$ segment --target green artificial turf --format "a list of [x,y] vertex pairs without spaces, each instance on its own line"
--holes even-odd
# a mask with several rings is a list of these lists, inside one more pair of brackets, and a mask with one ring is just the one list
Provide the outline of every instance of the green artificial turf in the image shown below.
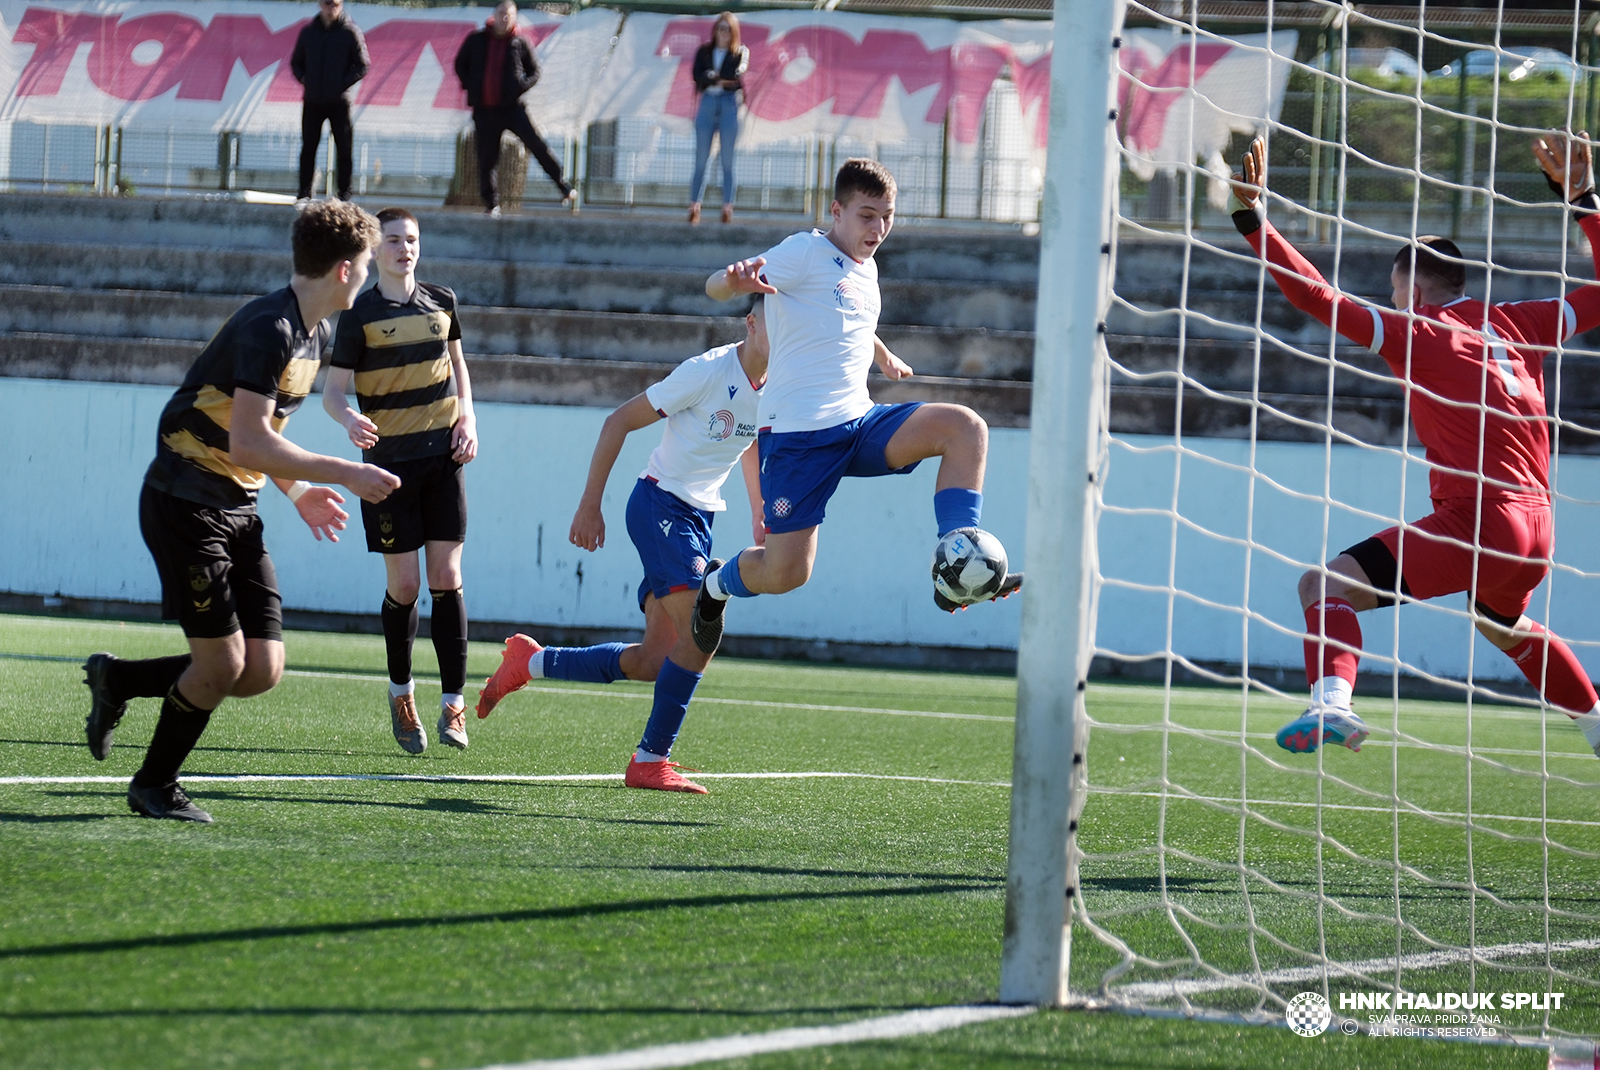
[[[998,988],[1014,682],[1004,678],[718,660],[709,671],[674,757],[709,773],[835,772],[897,777],[707,779],[708,797],[625,790],[619,776],[649,711],[649,686],[542,684],[509,698],[487,722],[469,718],[470,750],[403,755],[389,738],[380,639],[295,632],[288,637],[289,674],[271,694],[223,706],[186,768],[193,796],[218,819],[209,828],[134,818],[122,798],[155,721],[156,700],[134,702],[107,763],[93,763],[81,741],[86,698],[77,661],[98,648],[133,658],[183,649],[171,627],[0,616],[0,777],[115,777],[115,782],[0,784],[0,1065],[12,1070],[175,1066],[466,1068],[844,1021],[922,1007],[993,1000]],[[1221,690],[1175,690],[1166,722],[1158,689],[1092,688],[1091,795],[1083,819],[1083,898],[1097,924],[1165,967],[1139,966],[1115,983],[1197,975],[1184,939],[1225,972],[1297,965],[1324,940],[1334,960],[1394,954],[1396,900],[1409,930],[1405,952],[1425,945],[1533,939],[1551,906],[1584,915],[1600,864],[1557,849],[1546,867],[1538,827],[1489,822],[1473,836],[1475,896],[1457,887],[1469,874],[1459,820],[1394,815],[1387,799],[1397,757],[1403,797],[1436,813],[1464,810],[1465,754],[1412,745],[1327,755],[1323,801],[1374,809],[1321,811],[1328,836],[1318,859],[1315,809],[1283,805],[1316,799],[1315,760],[1279,761],[1268,735],[1290,707],[1253,699],[1245,725],[1261,758],[1240,749],[1240,696]],[[1283,1029],[1077,1011],[1044,1013],[917,1038],[763,1056],[738,1065],[983,1066],[1543,1066],[1544,1053],[1388,1038],[1299,1037]],[[1515,816],[1549,806],[1552,840],[1594,849],[1594,788],[1531,779],[1473,762],[1473,812]],[[1538,752],[1539,722],[1527,713],[1479,709],[1474,746]],[[1597,1032],[1593,951],[1557,963],[1580,977],[1555,1028]],[[1073,990],[1093,994],[1117,956],[1083,923],[1073,931]],[[1460,743],[1459,707],[1406,704],[1401,726],[1427,743]],[[1236,800],[1242,781],[1261,816],[1244,822],[1223,803],[1177,802],[1177,793]],[[1544,990],[1549,976],[1478,967],[1498,988]],[[1406,977],[1408,987],[1467,988],[1465,971],[1452,967]],[[1194,998],[1201,1007],[1249,1011],[1256,997],[1236,988]],[[473,644],[470,673],[481,679],[498,661],[494,646]],[[1554,919],[1553,940],[1596,931],[1581,919]],[[1582,780],[1594,774],[1574,758],[1551,758],[1551,770]],[[1392,828],[1410,874],[1395,887]],[[1539,758],[1496,753],[1491,760],[1537,770]],[[1551,725],[1551,751],[1582,746]],[[431,709],[439,692],[423,677],[418,707]],[[604,773],[578,782],[507,778]],[[1239,920],[1255,911],[1255,955]],[[1497,840],[1487,828],[1534,836],[1531,842]],[[1287,995],[1321,983],[1273,985]]]

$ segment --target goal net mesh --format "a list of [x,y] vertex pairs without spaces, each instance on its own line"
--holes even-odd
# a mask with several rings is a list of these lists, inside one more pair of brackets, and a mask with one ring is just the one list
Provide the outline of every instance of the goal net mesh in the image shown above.
[[[1228,217],[1225,178],[1258,133],[1269,145],[1269,219],[1346,295],[1391,308],[1390,267],[1402,242],[1428,233],[1453,237],[1468,258],[1468,294],[1490,302],[1554,298],[1595,279],[1590,249],[1531,155],[1531,139],[1558,128],[1597,130],[1593,14],[1298,3],[1147,3],[1127,3],[1118,91],[1121,176],[1105,356],[1109,360],[1095,526],[1095,680],[1088,697],[1087,793],[1078,829],[1070,991],[1090,1004],[1281,1023],[1295,994],[1314,991],[1364,1030],[1417,1026],[1550,1039],[1600,1035],[1600,763],[1568,716],[1544,703],[1510,658],[1477,635],[1465,594],[1362,613],[1365,646],[1354,707],[1372,730],[1364,747],[1294,755],[1276,746],[1273,732],[1307,708],[1299,577],[1377,532],[1430,513],[1428,461],[1411,425],[1411,398],[1382,360],[1290,306]],[[1576,335],[1547,355],[1544,383],[1552,443],[1554,558],[1526,613],[1565,639],[1591,671],[1600,668],[1600,509],[1600,389],[1594,376],[1600,332]],[[1462,994],[1493,993],[1491,1007],[1462,1011]]]

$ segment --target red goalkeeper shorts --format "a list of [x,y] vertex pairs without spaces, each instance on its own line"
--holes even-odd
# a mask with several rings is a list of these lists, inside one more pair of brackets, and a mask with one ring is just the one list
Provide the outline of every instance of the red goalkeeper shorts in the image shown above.
[[1435,501],[1435,512],[1414,522],[1385,530],[1375,536],[1395,557],[1409,593],[1420,600],[1471,590],[1475,601],[1508,618],[1518,617],[1527,609],[1532,593],[1549,571],[1552,525],[1549,504],[1535,500],[1483,500],[1480,527],[1477,502],[1467,497]]

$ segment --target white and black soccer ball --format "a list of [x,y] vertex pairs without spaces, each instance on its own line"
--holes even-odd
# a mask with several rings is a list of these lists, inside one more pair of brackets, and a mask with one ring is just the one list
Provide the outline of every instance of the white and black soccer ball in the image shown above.
[[994,534],[973,527],[954,529],[942,537],[935,548],[932,565],[932,576],[936,591],[949,601],[960,606],[975,604],[993,598],[1000,588],[1007,574],[1008,564],[1005,548]]

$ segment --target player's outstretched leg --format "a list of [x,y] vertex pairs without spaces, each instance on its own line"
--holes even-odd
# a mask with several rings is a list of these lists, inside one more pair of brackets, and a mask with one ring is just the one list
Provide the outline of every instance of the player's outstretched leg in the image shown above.
[[109,756],[114,731],[127,711],[127,701],[134,697],[163,697],[192,662],[189,654],[135,660],[120,659],[109,653],[99,652],[90,656],[84,664],[85,682],[91,693],[91,709],[85,724],[88,747],[95,760],[103,761]]
[[527,685],[533,677],[530,671],[530,661],[536,656],[542,655],[543,647],[530,637],[520,632],[505,640],[501,664],[485,682],[476,705],[477,718],[486,718],[505,697]]
[[1306,676],[1311,690],[1311,702],[1304,714],[1279,729],[1275,736],[1279,746],[1294,753],[1312,753],[1324,744],[1341,745],[1358,752],[1370,731],[1352,708],[1353,690],[1363,642],[1357,612],[1377,605],[1364,571],[1355,559],[1343,553],[1324,570],[1310,570],[1301,577],[1300,588],[1307,633],[1304,646]]

